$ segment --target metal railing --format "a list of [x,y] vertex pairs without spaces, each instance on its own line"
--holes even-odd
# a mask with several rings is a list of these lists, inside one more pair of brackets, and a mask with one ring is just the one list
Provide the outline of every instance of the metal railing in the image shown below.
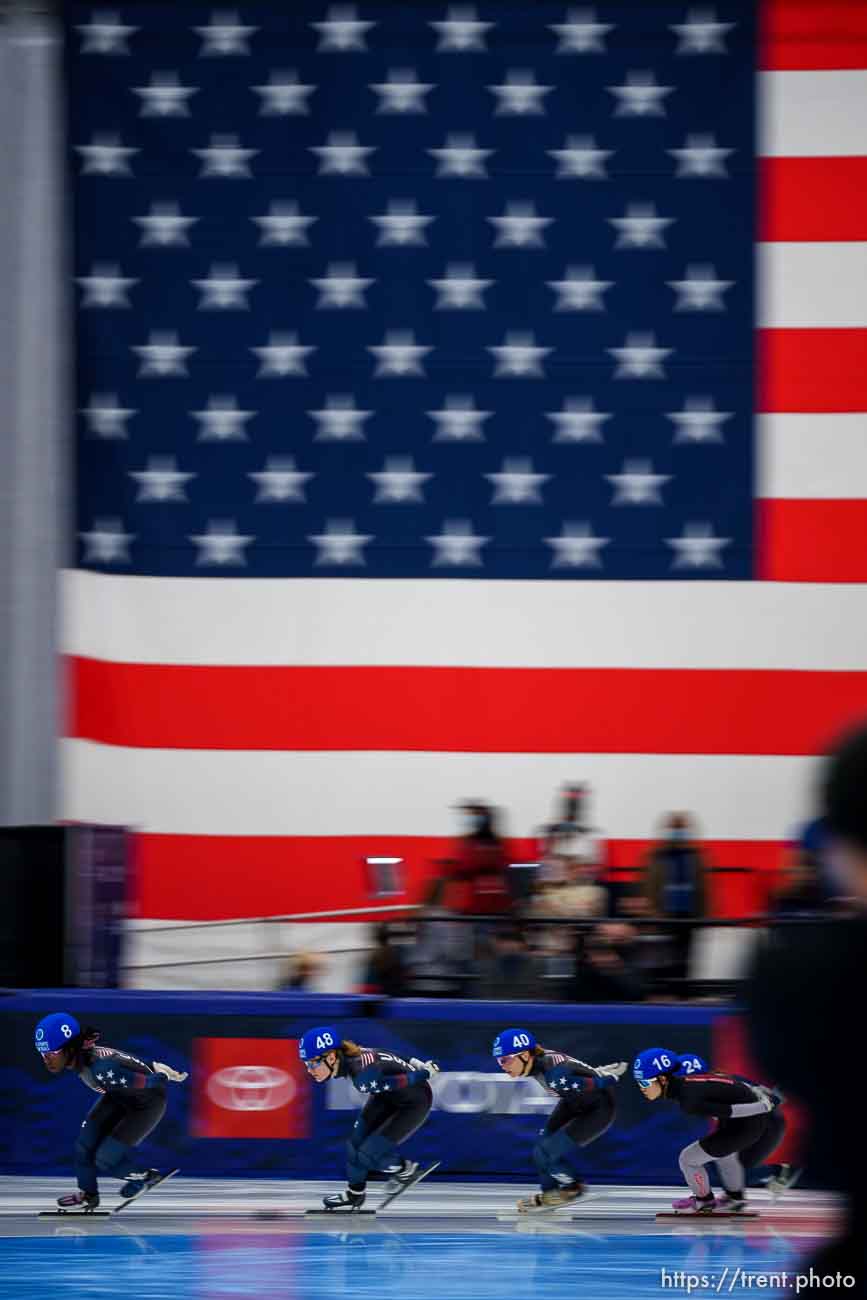
[[[825,923],[839,919],[840,912],[815,913],[810,915],[777,917],[762,913],[754,913],[740,917],[708,918],[653,916],[636,917],[614,916],[595,917],[537,916],[506,914],[470,915],[439,911],[429,915],[424,905],[407,903],[325,911],[283,914],[271,916],[136,927],[131,931],[132,936],[155,935],[166,937],[185,932],[262,925],[266,939],[270,926],[300,922],[350,922],[354,917],[359,921],[387,916],[394,919],[419,920],[429,924],[482,926],[495,932],[498,927],[515,931],[546,929],[567,929],[577,933],[587,933],[603,925],[627,926],[639,930],[663,931],[717,929],[753,929],[775,925],[795,926]],[[120,969],[125,972],[196,967],[268,960],[285,961],[299,954],[296,950],[263,950],[236,956],[219,956],[141,963],[122,963]],[[357,955],[371,950],[369,944],[361,947],[329,948],[328,956]]]

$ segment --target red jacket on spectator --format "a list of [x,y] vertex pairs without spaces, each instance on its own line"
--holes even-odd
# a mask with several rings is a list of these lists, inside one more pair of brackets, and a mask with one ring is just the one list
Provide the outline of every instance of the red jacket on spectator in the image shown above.
[[469,810],[476,815],[476,828],[460,839],[456,856],[450,863],[448,901],[451,910],[466,915],[504,914],[511,909],[512,900],[508,882],[508,862],[504,844],[493,829],[491,811],[483,806],[472,806]]

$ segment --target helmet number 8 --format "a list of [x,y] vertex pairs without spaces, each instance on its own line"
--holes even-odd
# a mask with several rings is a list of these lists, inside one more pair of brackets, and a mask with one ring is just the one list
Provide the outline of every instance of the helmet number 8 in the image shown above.
[[61,1031],[65,1038],[69,1039],[73,1036],[71,1028],[69,1025],[65,1023],[61,1025]]
[[334,1043],[331,1033],[325,1033],[320,1036],[318,1036],[316,1042],[317,1048],[324,1048],[333,1047]]

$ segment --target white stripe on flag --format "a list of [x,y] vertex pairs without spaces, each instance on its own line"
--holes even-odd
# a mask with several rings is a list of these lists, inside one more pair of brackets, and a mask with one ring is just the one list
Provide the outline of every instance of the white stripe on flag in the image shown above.
[[69,654],[118,662],[203,665],[354,665],[503,667],[716,668],[862,670],[867,662],[867,585],[726,583],[596,583],[445,581],[175,579],[126,577],[71,570],[63,575],[62,649]]
[[[769,242],[758,247],[757,325],[766,328],[862,328],[867,326],[867,242]],[[867,106],[865,106],[865,137],[867,137]]]
[[[858,412],[831,414],[777,414],[758,416],[758,445],[760,453],[758,467],[758,495],[765,498],[814,499],[867,499],[867,414]],[[852,593],[864,588],[847,589],[847,600],[859,600]],[[828,646],[823,657],[827,667]]]
[[[867,69],[850,70],[794,71],[764,71],[759,77],[760,129],[759,153],[764,156],[795,157],[852,156],[865,154],[865,124],[867,120]],[[814,197],[817,204],[823,203],[819,193]]]
[[798,757],[582,754],[452,754],[401,752],[265,752],[135,750],[66,739],[62,744],[65,800],[62,815],[67,820],[125,823],[139,830],[171,834],[320,836],[325,835],[447,835],[455,833],[454,805],[463,798],[480,798],[506,810],[505,833],[525,836],[541,823],[554,791],[570,778],[588,780],[594,792],[593,817],[611,838],[645,838],[654,834],[665,810],[687,807],[696,818],[700,836],[721,839],[778,839],[787,834],[808,808],[817,759]]

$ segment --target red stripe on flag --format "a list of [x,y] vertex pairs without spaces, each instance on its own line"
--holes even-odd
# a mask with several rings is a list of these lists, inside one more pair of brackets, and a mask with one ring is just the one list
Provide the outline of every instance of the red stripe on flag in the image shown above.
[[[812,754],[821,751],[833,731],[863,714],[867,690],[867,673],[766,670],[536,669],[408,667],[204,667],[129,664],[74,658],[70,660],[72,714],[67,734],[108,744],[159,749],[576,753]],[[867,578],[867,555],[860,562]],[[867,523],[867,503],[860,517]]]
[[863,0],[763,0],[761,7],[761,27],[759,43],[759,67],[770,70],[819,70],[867,68],[867,6]]
[[[141,834],[136,837],[138,891],[132,911],[141,918],[203,921],[369,907],[420,901],[424,883],[444,872],[439,862],[455,855],[457,841],[449,837],[370,836],[298,837],[236,837]],[[754,876],[720,874],[710,877],[715,916],[738,915],[762,906],[785,849],[784,842],[707,841],[701,845],[711,866],[752,868]],[[365,876],[364,858],[377,855],[403,858],[405,895],[372,899]],[[650,840],[608,841],[607,856],[612,865],[639,866],[651,846]],[[511,861],[534,861],[535,841],[515,839],[508,842]]]
[[[758,532],[759,577],[765,581],[861,583],[867,581],[867,500],[800,500],[766,499],[758,502]],[[862,717],[867,711],[867,697],[859,710]]]
[[766,329],[757,331],[757,404],[760,412],[826,413],[867,411],[867,329],[828,329]]
[[[154,919],[222,919],[327,911],[419,900],[423,881],[440,873],[435,861],[455,854],[455,839],[446,837],[356,836],[311,837],[171,835],[146,833],[136,836],[136,864],[137,896],[133,909],[139,916]],[[372,900],[363,860],[368,856],[402,857],[406,895]]]
[[759,159],[759,238],[763,241],[864,241],[867,237],[867,157],[777,157]]

